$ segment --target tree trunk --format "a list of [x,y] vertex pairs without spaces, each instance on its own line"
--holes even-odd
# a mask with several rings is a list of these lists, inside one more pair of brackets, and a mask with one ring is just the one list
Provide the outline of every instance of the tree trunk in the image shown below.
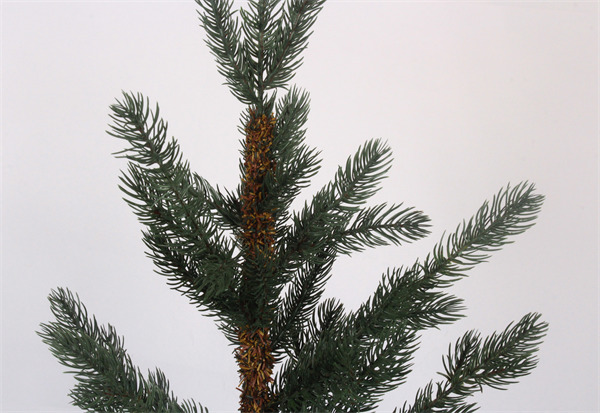
[[[241,235],[245,251],[245,256],[240,303],[246,317],[247,325],[240,326],[238,334],[240,345],[235,352],[240,374],[240,412],[264,412],[272,398],[269,386],[272,381],[272,371],[274,363],[267,324],[265,278],[269,276],[264,269],[264,264],[273,258],[275,227],[273,212],[264,209],[263,202],[266,196],[263,186],[264,177],[267,173],[275,170],[276,164],[271,158],[275,118],[264,114],[258,115],[250,109],[250,118],[245,130],[246,134],[244,160],[244,172],[241,205],[243,231]],[[245,300],[245,296],[255,298]],[[264,298],[257,301],[256,296]]]

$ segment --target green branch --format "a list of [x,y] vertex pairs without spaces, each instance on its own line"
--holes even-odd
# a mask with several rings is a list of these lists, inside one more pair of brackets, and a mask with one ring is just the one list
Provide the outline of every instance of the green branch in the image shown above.
[[201,406],[197,407],[194,401],[185,401],[180,404],[169,390],[169,384],[161,370],[150,372],[147,379],[142,376],[138,368],[134,367],[132,362],[124,347],[123,340],[111,325],[104,326],[98,325],[95,317],[89,318],[85,307],[78,298],[66,289],[59,288],[50,294],[51,310],[57,321],[41,325],[41,331],[37,333],[49,347],[60,363],[69,368],[78,382],[70,394],[74,405],[89,412],[201,412],[208,412]]
[[402,208],[402,205],[393,205],[387,209],[387,204],[383,204],[363,209],[359,212],[351,225],[337,232],[332,233],[331,240],[336,243],[339,252],[343,254],[349,254],[353,252],[362,251],[366,246],[370,248],[392,244],[396,245],[421,239],[429,233],[427,229],[429,218],[422,213],[411,208]]
[[301,212],[293,216],[292,223],[288,228],[280,243],[279,248],[280,265],[284,269],[299,263],[323,250],[330,242],[331,234],[337,231],[342,231],[362,204],[369,198],[377,192],[379,183],[384,177],[390,166],[391,156],[390,148],[378,140],[371,140],[358,150],[354,157],[349,157],[344,168],[339,167],[333,182],[321,189],[314,197],[310,205],[305,205]]
[[[389,167],[390,149],[378,140],[373,140],[358,150],[355,156],[349,158],[344,168],[340,167],[333,182],[324,188],[314,197],[311,205],[305,207],[300,216],[295,214],[292,225],[280,244],[280,266],[279,275],[284,283],[289,274],[293,275],[290,288],[278,306],[277,314],[273,329],[276,344],[288,350],[308,321],[321,296],[330,271],[337,254],[361,250],[363,246],[369,246],[413,240],[425,235],[426,216],[409,208],[401,209],[396,205],[386,210],[384,205],[360,210],[359,206],[377,191],[378,184]],[[350,221],[357,211],[356,218],[351,226]],[[291,317],[298,317],[293,323]]]
[[275,318],[272,324],[271,333],[272,344],[274,351],[278,353],[283,351],[290,355],[297,353],[301,337],[313,313],[321,298],[333,264],[335,252],[332,248],[320,253],[319,259],[305,262],[297,271],[288,290],[278,304]]
[[209,206],[205,183],[192,176],[188,164],[183,162],[177,143],[174,139],[167,141],[167,124],[159,118],[159,110],[150,111],[148,101],[140,95],[134,97],[125,93],[123,101],[111,106],[113,123],[108,134],[127,141],[131,145],[118,154],[130,160],[128,172],[121,177],[121,190],[128,196],[126,200],[140,220],[149,229],[144,235],[144,240],[152,252],[151,256],[163,275],[168,277],[172,286],[189,297],[194,302],[205,306],[223,319],[235,319],[238,315],[233,304],[236,300],[235,289],[239,279],[239,264],[231,242],[223,237],[222,229],[209,213]]
[[289,209],[291,204],[303,188],[308,186],[312,177],[316,174],[320,166],[319,152],[309,147],[304,144],[305,132],[304,126],[307,120],[309,109],[309,94],[293,87],[278,103],[275,108],[275,117],[277,121],[275,129],[272,150],[273,159],[277,166],[275,171],[266,175],[264,183],[267,195],[266,208],[274,211],[280,236],[284,230],[283,226],[289,218]]
[[244,54],[240,40],[241,34],[237,19],[232,18],[234,12],[232,12],[233,1],[221,0],[196,0],[197,4],[203,9],[204,13],[199,13],[202,25],[208,36],[206,43],[216,59],[219,73],[224,76],[231,91],[242,103],[259,105],[260,100],[256,93],[256,88],[252,81],[256,75],[251,69]]
[[445,378],[444,382],[437,383],[435,393],[433,389],[433,383],[429,383],[424,389],[419,391],[412,407],[405,404],[399,413],[460,412],[475,412],[475,405],[466,403],[465,398],[481,390],[484,385],[497,389],[504,389],[508,384],[516,383],[518,378],[528,375],[537,365],[535,354],[548,328],[547,323],[539,321],[540,314],[531,313],[526,315],[515,325],[510,324],[503,333],[495,333],[483,340],[477,331],[469,331],[455,344],[453,352],[451,346],[444,361],[444,373],[439,373]]
[[308,31],[315,22],[318,14],[326,0],[290,0],[287,4],[287,10],[284,10],[275,37],[273,53],[269,60],[269,64],[267,68],[267,75],[263,83],[264,90],[266,90],[278,87],[285,87],[286,83],[292,79],[296,71],[302,63],[302,58],[297,58],[300,54],[307,46],[309,37],[313,33]]
[[[294,362],[287,364],[288,371],[282,372],[282,377],[299,376],[298,380],[283,380],[281,391],[286,400],[302,399],[305,386],[309,376],[313,394],[323,398],[332,392],[332,385],[344,387],[345,399],[327,404],[327,409],[348,409],[359,411],[375,407],[383,393],[392,389],[405,380],[412,353],[416,347],[416,334],[419,330],[455,321],[460,316],[462,301],[452,296],[436,290],[448,286],[476,264],[488,259],[488,253],[509,242],[508,237],[522,233],[531,226],[531,222],[539,210],[543,198],[533,193],[533,185],[522,184],[512,189],[508,188],[500,191],[490,204],[486,202],[472,219],[463,225],[442,244],[445,248],[435,247],[432,255],[427,257],[423,265],[418,263],[406,270],[395,270],[385,276],[374,295],[355,312],[343,317],[335,328],[324,335],[307,334],[298,346]],[[316,359],[337,358],[342,353],[345,358],[354,360],[352,375],[345,371],[342,363],[338,362],[324,364],[316,363]],[[320,329],[318,322],[309,321],[305,331]],[[317,342],[326,336],[335,346]],[[335,377],[333,385],[330,377]]]
[[489,258],[489,252],[497,250],[503,245],[513,242],[508,237],[522,233],[533,225],[533,220],[541,207],[543,197],[534,193],[535,186],[523,183],[513,188],[502,189],[493,199],[491,203],[485,202],[473,218],[459,226],[457,230],[434,247],[433,253],[429,254],[422,265],[418,262],[408,269],[395,269],[384,278],[371,298],[354,315],[355,323],[367,329],[371,329],[375,326],[388,326],[398,322],[402,323],[406,322],[414,328],[421,329],[449,323],[460,317],[461,300],[436,290],[450,286],[454,281],[465,276],[468,270]]
[[274,46],[275,34],[284,7],[280,6],[281,0],[248,0],[248,10],[240,9],[240,13],[243,22],[242,26],[242,30],[245,36],[243,44],[243,49],[246,55],[252,73],[255,73],[255,81],[257,93],[260,102],[262,103],[264,96],[265,89],[264,84],[269,57]]

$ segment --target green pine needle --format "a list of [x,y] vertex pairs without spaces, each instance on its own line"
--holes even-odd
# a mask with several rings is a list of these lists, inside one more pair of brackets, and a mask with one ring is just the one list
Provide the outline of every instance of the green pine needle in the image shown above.
[[148,378],[144,378],[138,368],[134,366],[124,347],[123,339],[118,336],[114,327],[99,325],[94,316],[90,319],[83,303],[67,289],[59,288],[51,292],[49,299],[52,311],[57,321],[42,325],[38,334],[49,347],[60,363],[69,368],[78,382],[70,394],[74,405],[89,412],[208,412],[201,406],[192,401],[185,401],[180,404],[169,390],[169,384],[161,370],[149,373]]

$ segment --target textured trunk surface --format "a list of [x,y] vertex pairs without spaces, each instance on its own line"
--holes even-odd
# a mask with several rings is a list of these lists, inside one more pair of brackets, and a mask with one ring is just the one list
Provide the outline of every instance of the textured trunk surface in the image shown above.
[[260,291],[265,282],[264,277],[268,276],[259,263],[272,259],[274,251],[275,222],[272,211],[265,210],[261,205],[265,195],[263,184],[265,175],[276,168],[275,162],[271,159],[271,150],[275,120],[272,116],[258,115],[251,110],[250,119],[246,127],[246,144],[244,156],[245,173],[241,201],[243,226],[242,239],[246,252],[246,263],[244,267],[243,284],[246,296],[241,295],[241,305],[247,317],[247,326],[240,326],[238,334],[240,345],[235,352],[240,374],[240,412],[264,412],[272,397],[269,386],[272,381],[272,371],[274,364],[268,327],[263,327],[266,319],[264,300],[256,301],[248,298],[256,297],[256,292],[263,296]]

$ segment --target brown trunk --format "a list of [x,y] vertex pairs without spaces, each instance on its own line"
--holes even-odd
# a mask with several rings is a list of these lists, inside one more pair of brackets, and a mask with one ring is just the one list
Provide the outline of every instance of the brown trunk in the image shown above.
[[269,385],[272,381],[272,369],[274,365],[274,360],[271,351],[268,329],[262,328],[253,330],[247,329],[240,331],[239,338],[241,345],[238,347],[236,356],[241,377],[241,382],[240,411],[245,413],[248,412],[264,412],[270,402],[272,397]]
[[[250,110],[250,119],[246,127],[246,145],[244,157],[245,173],[241,203],[243,228],[242,239],[250,262],[257,258],[257,254],[268,259],[273,256],[275,227],[272,211],[266,211],[261,208],[261,203],[264,192],[262,185],[265,175],[275,169],[275,163],[271,158],[271,147],[273,142],[274,118],[263,114],[259,115]],[[264,412],[272,398],[269,385],[272,381],[272,371],[274,364],[268,327],[252,327],[251,324],[261,324],[264,308],[247,308],[255,303],[246,302],[242,303],[250,318],[247,326],[240,326],[238,337],[240,345],[235,352],[240,374],[240,412]],[[243,283],[251,288],[253,283],[263,283],[261,278],[266,276],[260,269],[250,266],[250,270],[246,269]]]

